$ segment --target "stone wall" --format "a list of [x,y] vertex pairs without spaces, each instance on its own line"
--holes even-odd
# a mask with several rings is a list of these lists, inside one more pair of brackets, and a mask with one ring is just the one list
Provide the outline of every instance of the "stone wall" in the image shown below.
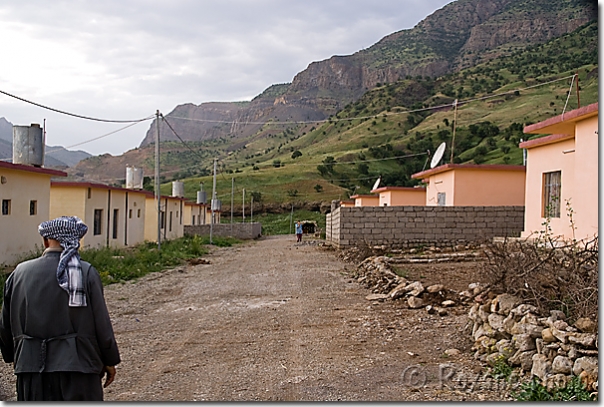
[[466,207],[440,206],[393,206],[389,207],[339,207],[327,215],[326,240],[337,247],[344,248],[364,242],[370,245],[379,245],[407,247],[423,244],[441,244],[483,241],[495,237],[519,237],[524,225],[524,207],[496,206]]
[[[262,227],[261,223],[235,223],[231,224],[213,224],[212,236],[228,237],[232,237],[244,240],[257,238],[261,236]],[[184,234],[190,236],[194,235],[209,236],[210,234],[210,229],[211,225],[208,224],[204,225],[184,225]]]

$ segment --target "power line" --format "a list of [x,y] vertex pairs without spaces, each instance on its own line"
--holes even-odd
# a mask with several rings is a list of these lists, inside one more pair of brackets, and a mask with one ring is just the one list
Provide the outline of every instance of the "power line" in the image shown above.
[[140,122],[152,119],[156,115],[152,115],[141,119],[127,120],[122,120],[102,119],[93,117],[85,116],[61,110],[38,103],[12,94],[4,91],[0,90],[0,93],[19,100],[36,106],[41,108],[59,113],[70,116],[93,121],[112,123],[127,123]]

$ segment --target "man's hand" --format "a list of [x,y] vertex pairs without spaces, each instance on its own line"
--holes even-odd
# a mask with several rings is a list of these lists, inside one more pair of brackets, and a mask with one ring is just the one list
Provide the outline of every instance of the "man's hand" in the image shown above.
[[106,378],[105,382],[103,386],[105,388],[109,386],[114,380],[116,375],[116,368],[113,366],[104,366],[103,371],[105,374],[106,372]]

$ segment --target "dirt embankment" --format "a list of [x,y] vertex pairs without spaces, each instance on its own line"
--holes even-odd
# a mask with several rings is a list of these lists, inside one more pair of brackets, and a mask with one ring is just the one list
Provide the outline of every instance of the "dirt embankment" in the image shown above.
[[[296,244],[293,236],[278,236],[227,248],[214,248],[206,258],[210,264],[189,265],[147,276],[136,282],[107,286],[105,292],[122,357],[115,382],[105,391],[105,399],[116,401],[280,400],[360,400],[364,401],[445,400],[503,400],[506,393],[484,377],[481,365],[473,359],[465,307],[451,308],[446,316],[408,309],[402,301],[366,301],[365,296],[371,293],[350,276],[354,265],[340,261],[333,251],[307,242]],[[455,289],[461,289],[476,278],[476,265],[472,263],[411,265],[407,270],[409,279],[420,279],[425,285],[440,283]],[[15,400],[14,381],[10,364],[0,366],[0,400]],[[444,351],[454,348],[461,352],[447,356]]]

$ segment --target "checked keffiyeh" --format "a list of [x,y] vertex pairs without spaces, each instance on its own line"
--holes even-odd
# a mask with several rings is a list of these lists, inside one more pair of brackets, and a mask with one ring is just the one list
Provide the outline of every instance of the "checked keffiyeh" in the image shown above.
[[64,216],[41,223],[38,228],[40,234],[44,238],[57,240],[64,249],[61,253],[56,275],[59,286],[69,293],[69,306],[74,307],[84,307],[87,305],[82,274],[82,270],[78,250],[80,246],[80,239],[87,233],[88,227],[84,224],[82,220],[74,216]]

